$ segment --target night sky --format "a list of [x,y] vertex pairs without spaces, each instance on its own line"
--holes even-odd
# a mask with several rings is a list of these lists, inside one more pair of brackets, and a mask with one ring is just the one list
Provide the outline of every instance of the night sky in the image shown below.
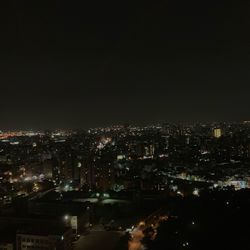
[[249,54],[250,50],[250,2],[237,0],[227,1],[159,0],[87,1],[69,1],[11,0],[1,6],[0,69],[0,129],[73,127],[81,128],[127,122],[141,124],[159,121],[201,121],[250,120]]

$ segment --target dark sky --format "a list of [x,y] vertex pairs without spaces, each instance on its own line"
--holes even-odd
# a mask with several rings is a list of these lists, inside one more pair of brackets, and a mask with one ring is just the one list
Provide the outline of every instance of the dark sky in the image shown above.
[[10,0],[1,7],[0,68],[0,115],[0,129],[19,128],[88,127],[124,122],[146,123],[156,121],[200,121],[223,120],[243,120],[250,119],[250,105],[249,62],[250,2],[237,0],[225,1],[159,0],[71,1]]

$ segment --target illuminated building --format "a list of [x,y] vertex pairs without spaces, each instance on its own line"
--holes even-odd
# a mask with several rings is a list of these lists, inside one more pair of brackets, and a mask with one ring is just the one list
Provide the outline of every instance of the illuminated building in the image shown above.
[[69,229],[64,229],[54,230],[47,228],[42,229],[42,228],[37,229],[31,228],[33,229],[22,230],[18,231],[16,237],[16,249],[18,250],[29,249],[58,249],[63,250],[72,249],[71,244],[72,234],[72,230],[68,228]]
[[216,128],[213,130],[213,134],[215,138],[220,138],[222,134],[221,129],[220,128]]

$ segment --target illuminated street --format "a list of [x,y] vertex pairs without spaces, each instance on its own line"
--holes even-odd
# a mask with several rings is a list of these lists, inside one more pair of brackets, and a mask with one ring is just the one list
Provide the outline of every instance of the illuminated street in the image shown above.
[[135,228],[131,234],[132,238],[129,242],[128,247],[129,250],[143,250],[144,248],[143,244],[141,242],[142,238],[143,240],[144,235],[142,230],[138,228]]
[[157,229],[159,225],[160,222],[163,221],[167,220],[168,217],[166,216],[160,216],[161,208],[150,215],[144,220],[139,222],[131,232],[130,235],[131,235],[131,239],[128,243],[128,249],[131,250],[142,250],[146,249],[142,242],[141,242],[145,235],[144,234],[144,230],[151,228],[153,229],[153,233],[149,236],[152,240],[155,239],[155,238],[157,234]]

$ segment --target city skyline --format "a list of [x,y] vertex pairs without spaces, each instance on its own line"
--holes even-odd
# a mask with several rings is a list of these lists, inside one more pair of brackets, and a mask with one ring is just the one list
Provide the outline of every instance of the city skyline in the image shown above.
[[33,131],[0,132],[0,248],[15,250],[30,248],[39,249],[78,250],[82,249],[99,250],[101,241],[106,241],[105,249],[110,250],[155,250],[168,248],[177,249],[188,247],[194,250],[204,248],[204,241],[210,241],[204,249],[223,249],[224,245],[229,249],[233,245],[235,249],[246,246],[249,236],[244,226],[249,223],[250,193],[250,121],[245,122],[200,124],[162,124],[142,126],[121,125],[93,128],[86,130],[59,130]]

